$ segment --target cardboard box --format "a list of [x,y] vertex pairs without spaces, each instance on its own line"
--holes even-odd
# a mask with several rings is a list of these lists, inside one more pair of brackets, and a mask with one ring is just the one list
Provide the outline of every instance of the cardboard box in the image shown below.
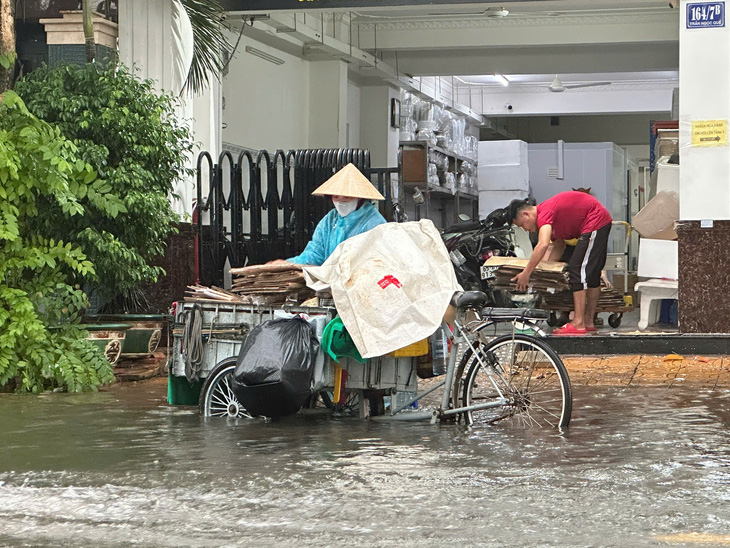
[[660,192],[653,198],[637,213],[632,222],[634,229],[644,238],[668,240],[676,239],[677,235],[674,229],[675,222],[679,220],[679,196],[677,192],[667,190]]
[[658,160],[663,157],[667,157],[679,152],[679,130],[661,129],[657,131],[657,138],[655,144],[655,158]]
[[477,170],[479,190],[512,190],[529,191],[529,167],[526,163],[522,165],[479,165]]
[[[639,280],[637,274],[628,273],[627,294],[632,296],[634,304],[638,304],[637,293],[635,290],[635,286]],[[622,294],[624,293],[625,286],[623,273],[612,273],[612,282],[615,290]]]
[[478,165],[519,165],[528,163],[528,146],[526,142],[519,140],[500,140],[496,141],[480,141],[478,151]]
[[654,278],[678,279],[678,241],[641,238],[639,244],[639,250],[637,274],[639,277]]

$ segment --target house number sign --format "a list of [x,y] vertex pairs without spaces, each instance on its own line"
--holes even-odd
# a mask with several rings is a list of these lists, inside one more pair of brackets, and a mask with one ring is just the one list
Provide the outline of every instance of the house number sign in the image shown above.
[[687,9],[686,26],[687,29],[705,28],[714,28],[725,27],[725,2],[699,2],[697,3],[689,3],[686,5]]

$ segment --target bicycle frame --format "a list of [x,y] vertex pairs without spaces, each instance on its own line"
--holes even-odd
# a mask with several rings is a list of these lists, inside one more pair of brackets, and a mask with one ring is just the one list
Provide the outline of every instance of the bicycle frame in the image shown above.
[[[421,413],[419,418],[424,419],[430,416],[432,424],[442,417],[454,416],[469,411],[474,411],[500,407],[506,404],[508,400],[493,378],[491,367],[486,367],[475,347],[473,346],[469,336],[474,331],[462,326],[457,318],[454,322],[454,331],[450,337],[452,345],[444,381],[439,382],[428,390],[418,394],[410,400],[391,410],[390,416],[396,415],[416,402],[444,386],[440,407],[429,413]],[[476,358],[489,374],[491,382],[499,395],[498,399],[488,403],[466,406],[456,406],[456,401],[453,408],[449,408],[453,384],[455,380],[456,362],[459,348],[463,342],[467,344]],[[446,332],[452,332],[445,321],[442,325]],[[485,321],[477,320],[473,323],[483,324]],[[415,416],[410,420],[419,420]]]

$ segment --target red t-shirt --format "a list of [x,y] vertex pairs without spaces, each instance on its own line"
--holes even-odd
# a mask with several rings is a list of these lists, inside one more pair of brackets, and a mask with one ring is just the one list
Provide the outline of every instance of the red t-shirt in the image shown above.
[[584,192],[572,191],[567,191],[560,193],[537,205],[537,224],[539,228],[547,224],[552,225],[552,239],[570,239],[577,238],[582,234],[597,230],[612,222],[612,217],[606,208],[594,197]]

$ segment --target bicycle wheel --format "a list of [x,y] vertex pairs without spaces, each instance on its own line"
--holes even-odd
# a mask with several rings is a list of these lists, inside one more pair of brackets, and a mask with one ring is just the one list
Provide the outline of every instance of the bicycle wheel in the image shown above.
[[252,418],[238,400],[233,392],[231,385],[232,376],[236,366],[236,358],[232,357],[222,361],[209,373],[202,388],[199,401],[200,412],[204,417]]
[[467,424],[493,423],[499,421],[508,421],[516,425],[560,428],[567,427],[570,421],[572,409],[572,392],[568,375],[564,365],[559,357],[545,342],[530,336],[517,334],[501,336],[486,344],[480,344],[476,348],[476,354],[469,348],[462,359],[463,368],[469,367],[464,381],[463,404],[467,406],[494,403],[494,407],[464,412]]

